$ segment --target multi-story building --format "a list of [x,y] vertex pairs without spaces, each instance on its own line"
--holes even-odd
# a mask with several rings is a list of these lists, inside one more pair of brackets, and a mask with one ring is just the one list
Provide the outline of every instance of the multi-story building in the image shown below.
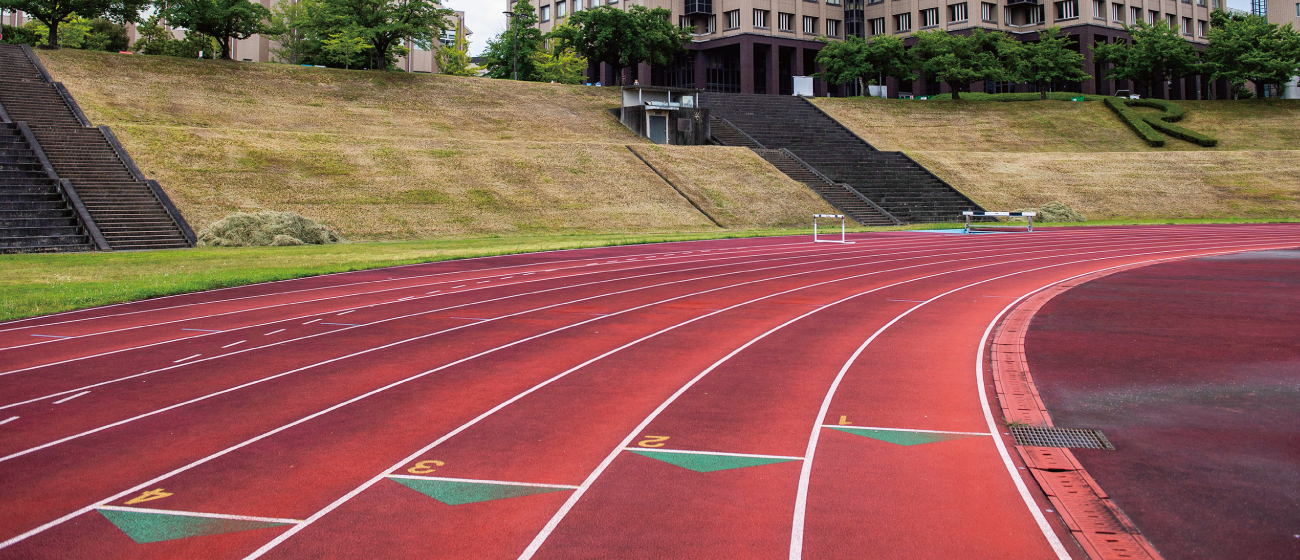
[[[472,32],[465,26],[465,12],[458,11],[450,18],[454,20],[453,29],[439,38],[429,49],[421,49],[411,41],[405,41],[402,45],[409,50],[408,56],[398,57],[396,67],[408,72],[438,72],[436,52],[440,45],[455,44],[460,40],[465,45]],[[275,56],[274,51],[279,48],[279,44],[262,35],[253,35],[247,39],[233,41],[231,53],[234,60],[249,62],[287,62]],[[0,21],[7,25],[20,26],[31,20],[21,11],[0,12]],[[133,46],[139,37],[134,25],[127,24],[128,39]],[[272,0],[253,0],[272,10],[279,2]],[[183,30],[172,30],[173,35],[178,39],[183,37]],[[297,0],[282,0],[289,3]]]
[[[1252,13],[1266,17],[1270,23],[1282,25],[1291,24],[1293,28],[1300,30],[1300,1],[1294,0],[1273,0],[1270,6],[1269,0],[1252,0]],[[1300,99],[1300,76],[1296,76],[1288,83],[1283,85],[1280,91],[1275,91],[1268,87],[1265,92],[1266,95],[1282,97],[1288,99]]]
[[[1139,22],[1170,24],[1195,46],[1206,45],[1212,9],[1225,7],[1222,0],[637,0],[539,0],[537,8],[542,32],[550,31],[574,11],[601,6],[624,8],[634,5],[668,8],[680,26],[691,29],[694,38],[687,55],[668,68],[642,66],[626,71],[625,80],[667,86],[684,86],[722,92],[792,94],[792,77],[815,74],[815,56],[827,39],[841,39],[850,35],[865,37],[890,34],[908,38],[917,31],[940,29],[959,34],[981,29],[1006,32],[1023,41],[1035,41],[1046,27],[1060,27],[1076,41],[1085,57],[1085,69],[1094,79],[1055,85],[1063,90],[1094,94],[1110,94],[1122,89],[1174,99],[1208,98],[1213,87],[1226,96],[1226,84],[1211,84],[1207,76],[1190,76],[1171,81],[1164,92],[1146,92],[1140,85],[1104,80],[1105,68],[1093,60],[1091,45],[1130,38],[1122,27]],[[900,84],[890,78],[887,84],[892,96],[901,90],[919,95],[949,93],[948,85],[923,78],[917,82]],[[1030,91],[1033,86],[1025,84],[975,82],[971,89],[992,92]],[[815,82],[817,95],[850,93],[847,87]],[[611,84],[611,68],[593,69],[589,78]],[[1296,22],[1295,13],[1288,20],[1265,10],[1272,23]],[[1286,3],[1288,10],[1296,0],[1271,0]],[[505,0],[507,10],[514,6],[513,0]]]

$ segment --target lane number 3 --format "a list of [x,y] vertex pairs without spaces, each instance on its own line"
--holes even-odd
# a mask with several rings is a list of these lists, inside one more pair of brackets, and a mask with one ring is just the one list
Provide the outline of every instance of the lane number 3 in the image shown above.
[[412,467],[407,470],[408,473],[415,474],[428,474],[433,472],[437,469],[434,467],[440,467],[445,465],[444,462],[436,460],[427,460],[418,462]]
[[665,441],[671,438],[668,436],[644,436],[644,439],[636,444],[641,447],[652,448],[658,448],[663,446]]

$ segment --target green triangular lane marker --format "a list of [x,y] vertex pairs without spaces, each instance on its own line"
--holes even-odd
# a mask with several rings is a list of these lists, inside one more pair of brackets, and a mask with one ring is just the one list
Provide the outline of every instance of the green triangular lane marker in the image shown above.
[[448,505],[458,505],[553,492],[573,490],[569,488],[563,488],[499,484],[487,482],[473,482],[432,479],[420,479],[392,477],[389,479]]
[[792,458],[783,458],[761,457],[695,453],[681,453],[644,450],[632,450],[633,453],[701,473],[786,462],[796,460]]
[[961,439],[980,436],[973,434],[962,434],[940,433],[890,430],[882,430],[839,427],[833,427],[832,429],[869,438],[904,446],[909,446]]
[[184,515],[100,509],[96,510],[137,543],[142,544],[199,536],[219,534],[287,525],[287,523],[200,517]]

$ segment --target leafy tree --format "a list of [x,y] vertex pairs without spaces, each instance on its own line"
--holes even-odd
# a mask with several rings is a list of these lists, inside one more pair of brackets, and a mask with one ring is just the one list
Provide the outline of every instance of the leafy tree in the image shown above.
[[1261,88],[1266,84],[1281,84],[1289,81],[1300,72],[1300,36],[1289,23],[1286,27],[1269,23],[1265,17],[1242,14],[1228,14],[1221,10],[1216,10],[1211,14],[1212,28],[1209,34],[1209,44],[1203,53],[1206,68],[1215,79],[1226,79],[1235,84],[1250,81],[1256,83],[1257,91],[1262,97]]
[[475,76],[477,67],[473,65],[468,53],[468,45],[461,34],[457,34],[455,43],[440,46],[437,53],[437,64],[439,73],[448,75],[468,77]]
[[270,19],[271,12],[261,5],[253,3],[248,0],[175,0],[163,13],[165,18],[173,25],[185,28],[212,37],[220,43],[220,57],[227,60],[231,59],[232,40],[242,40],[267,30],[264,20]]
[[265,35],[269,40],[277,43],[279,47],[274,47],[270,50],[276,57],[290,64],[301,64],[312,46],[308,8],[305,1],[286,0],[278,3],[271,12],[268,28]]
[[845,41],[832,41],[818,53],[816,61],[824,70],[817,76],[830,83],[841,83],[856,82],[862,90],[864,80],[870,77],[872,82],[882,84],[886,76],[906,82],[914,81],[917,77],[913,72],[917,60],[906,48],[901,37],[891,36],[876,36],[869,42],[856,37],[851,37]]
[[395,64],[395,57],[407,53],[401,42],[408,39],[421,48],[430,48],[439,36],[450,29],[453,24],[448,19],[455,15],[452,10],[444,8],[435,0],[316,0],[316,6],[311,10],[312,28],[321,37],[331,37],[353,27],[360,30],[357,36],[363,38],[369,46],[366,50],[371,68],[389,69]]
[[43,36],[37,33],[33,28],[25,26],[19,27],[6,25],[2,25],[0,32],[3,36],[3,44],[19,44],[38,45],[42,40]]
[[1062,36],[1060,27],[1050,27],[1039,33],[1039,42],[1023,44],[1023,56],[1019,58],[1015,72],[1016,80],[1038,84],[1041,99],[1047,99],[1047,86],[1058,81],[1083,81],[1092,77],[1083,70],[1084,55],[1071,47],[1072,42],[1068,36]]
[[85,40],[84,48],[88,50],[96,50],[112,52],[124,51],[130,47],[129,41],[125,27],[112,22],[104,18],[98,18],[91,22],[88,35]]
[[511,25],[498,36],[488,41],[484,54],[486,61],[487,76],[496,79],[509,79],[513,77],[517,50],[518,70],[518,79],[526,81],[540,81],[535,63],[537,53],[543,52],[543,36],[537,27],[538,19],[535,10],[529,0],[518,0],[513,6],[512,11],[516,14],[511,19]]
[[949,85],[954,99],[960,99],[959,91],[975,81],[1004,80],[1012,75],[1020,57],[1022,48],[1019,42],[1000,32],[987,32],[977,28],[970,36],[954,35],[937,29],[914,34],[919,39],[913,49],[920,61],[920,65],[925,74]]
[[580,55],[592,61],[609,64],[617,70],[618,80],[621,85],[623,68],[645,62],[656,65],[669,65],[679,53],[684,53],[691,39],[690,31],[678,27],[670,21],[671,12],[663,8],[648,9],[643,6],[632,6],[625,10],[604,6],[578,12],[569,16],[568,24],[546,35],[559,50],[571,48]]
[[349,27],[337,32],[322,40],[323,50],[326,55],[331,61],[344,65],[347,70],[350,66],[362,52],[372,47],[363,36],[364,31],[358,27]]
[[186,31],[184,39],[176,41],[170,31],[161,25],[161,17],[156,14],[137,27],[139,38],[133,48],[138,52],[148,55],[172,56],[186,58],[199,58],[200,52],[205,59],[215,59],[221,49],[216,40],[206,35],[192,31]]
[[48,48],[57,49],[60,45],[59,26],[76,18],[92,19],[102,17],[121,23],[138,21],[140,10],[148,5],[149,0],[0,0],[0,10],[19,10],[44,24],[51,31],[47,34]]
[[575,85],[580,85],[586,82],[586,72],[589,62],[570,49],[560,51],[550,53],[540,52],[535,54],[534,66],[537,71],[536,77],[539,81]]
[[1179,33],[1177,29],[1163,21],[1153,25],[1138,21],[1134,26],[1125,26],[1125,30],[1132,36],[1132,43],[1119,42],[1108,44],[1098,44],[1094,46],[1094,59],[1103,64],[1114,64],[1113,68],[1106,74],[1109,79],[1132,80],[1146,86],[1149,96],[1156,96],[1157,90],[1163,98],[1164,83],[1171,79],[1200,72],[1201,65],[1196,51]]

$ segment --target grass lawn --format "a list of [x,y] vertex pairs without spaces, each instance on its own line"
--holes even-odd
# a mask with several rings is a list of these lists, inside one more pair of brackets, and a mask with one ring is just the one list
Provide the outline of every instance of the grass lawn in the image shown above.
[[[157,297],[324,274],[399,265],[539,251],[693,240],[811,234],[811,229],[715,231],[660,234],[557,235],[525,237],[494,237],[453,240],[353,243],[319,246],[191,249],[137,252],[0,255],[0,321]],[[1067,225],[1076,226],[1193,223],[1248,223],[1249,219],[1206,220],[1101,221]],[[959,228],[962,224],[925,224],[912,226],[873,228],[849,228],[851,232],[915,230]]]

